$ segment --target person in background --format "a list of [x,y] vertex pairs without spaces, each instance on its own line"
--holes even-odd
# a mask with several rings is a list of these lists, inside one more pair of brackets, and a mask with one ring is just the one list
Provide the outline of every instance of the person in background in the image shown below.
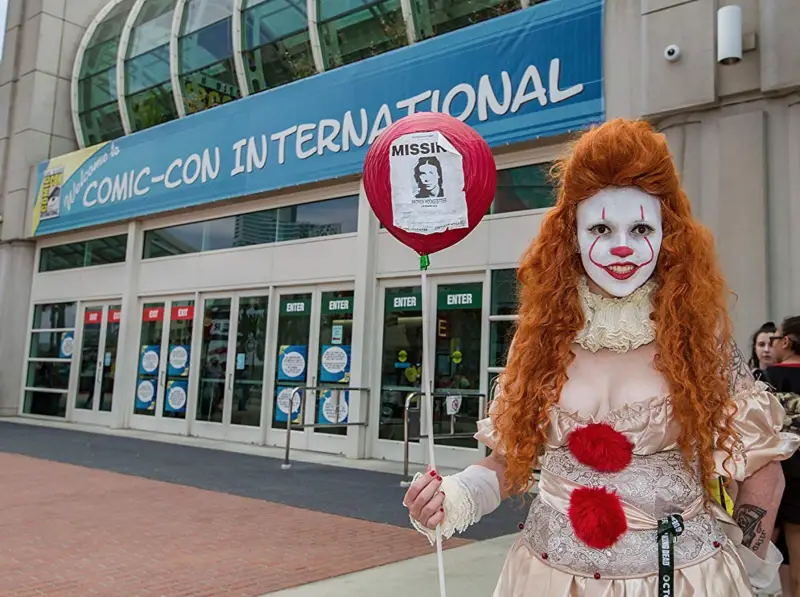
[[763,381],[765,370],[775,362],[772,354],[771,339],[777,329],[774,322],[770,321],[763,324],[756,332],[753,336],[751,346],[751,353],[749,365],[755,379]]
[[[800,434],[800,315],[785,319],[770,338],[772,356],[774,363],[765,370],[765,379],[774,389],[775,396],[779,399],[785,410],[783,431]],[[800,458],[796,454],[782,462],[785,480],[785,488],[776,521],[776,528],[780,533],[776,546],[783,552],[784,564],[780,570],[783,597],[800,597]]]

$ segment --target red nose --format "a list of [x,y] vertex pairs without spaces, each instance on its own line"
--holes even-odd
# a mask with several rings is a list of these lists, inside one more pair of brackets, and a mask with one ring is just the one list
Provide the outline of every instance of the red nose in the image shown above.
[[617,257],[623,258],[628,257],[634,253],[632,249],[626,246],[619,246],[611,249],[610,252],[611,254]]

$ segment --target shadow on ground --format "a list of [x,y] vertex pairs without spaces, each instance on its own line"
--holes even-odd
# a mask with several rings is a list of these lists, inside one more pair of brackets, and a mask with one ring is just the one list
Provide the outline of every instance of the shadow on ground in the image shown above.
[[[0,422],[0,451],[135,476],[288,505],[333,514],[409,528],[406,510],[401,504],[405,489],[399,486],[400,477],[393,474],[298,462],[288,471],[282,471],[280,459],[78,431]],[[464,539],[481,540],[514,533],[528,511],[517,502],[509,502],[463,534]]]

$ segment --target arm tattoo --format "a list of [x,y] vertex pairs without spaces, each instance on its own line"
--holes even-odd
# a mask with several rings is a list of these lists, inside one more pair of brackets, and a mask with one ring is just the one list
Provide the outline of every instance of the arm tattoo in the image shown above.
[[734,517],[743,534],[742,544],[755,552],[763,545],[766,538],[766,530],[763,528],[762,521],[766,514],[766,510],[750,504],[742,504],[735,509]]

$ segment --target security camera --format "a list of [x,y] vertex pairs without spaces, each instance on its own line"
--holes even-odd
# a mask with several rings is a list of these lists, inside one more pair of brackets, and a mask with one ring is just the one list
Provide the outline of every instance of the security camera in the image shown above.
[[678,61],[681,55],[681,51],[679,47],[674,44],[670,44],[664,51],[664,56],[666,60],[670,62],[674,62]]

